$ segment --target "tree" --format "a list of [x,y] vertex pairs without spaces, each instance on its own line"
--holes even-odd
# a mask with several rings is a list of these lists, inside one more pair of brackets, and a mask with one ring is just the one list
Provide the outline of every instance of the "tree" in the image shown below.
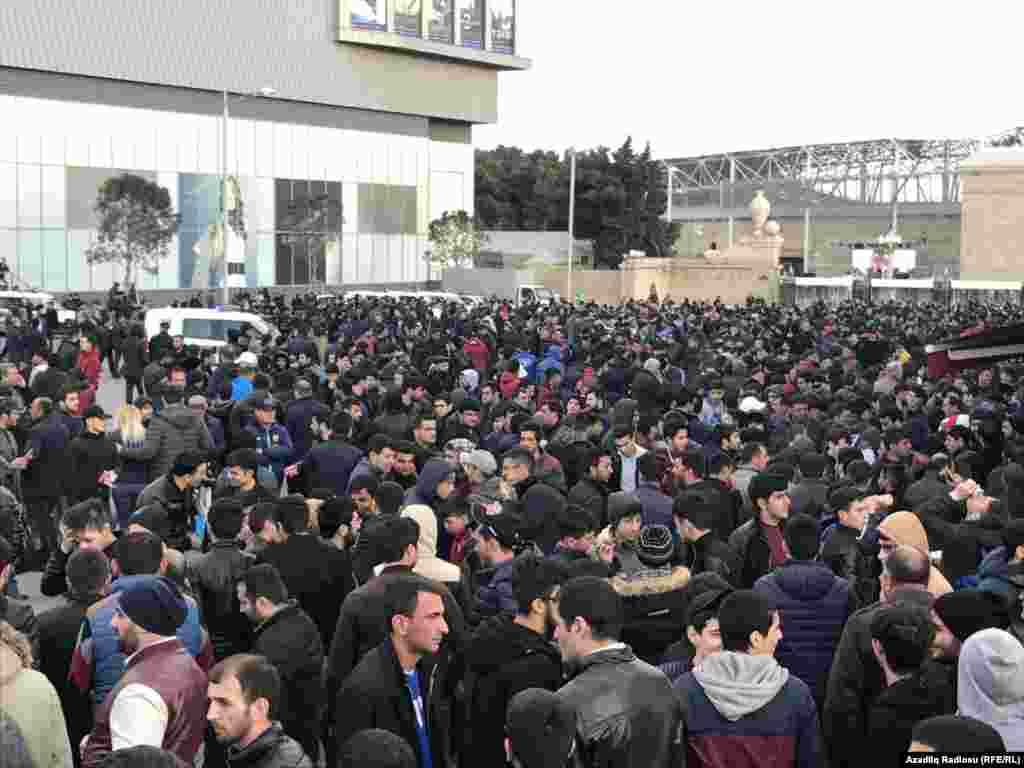
[[483,245],[490,239],[476,227],[476,221],[463,210],[451,212],[445,211],[441,217],[431,222],[429,226],[429,240],[432,247],[428,261],[434,266],[441,268],[464,266],[471,266]]
[[141,268],[153,274],[158,271],[160,262],[169,255],[171,242],[178,229],[180,218],[174,211],[169,191],[154,182],[133,174],[126,174],[106,180],[100,189],[94,208],[99,220],[97,239],[85,252],[88,264],[118,262],[124,265],[124,283],[134,285],[137,270]]
[[[653,256],[670,256],[679,228],[678,223],[668,226],[662,218],[667,206],[667,180],[664,166],[652,159],[649,144],[639,155],[635,151],[629,137],[617,151],[602,147],[576,152],[577,166],[574,236],[593,241],[596,266],[616,268],[626,250],[641,249]],[[561,158],[551,152],[538,151],[528,154],[515,147],[500,146],[493,150],[476,152],[476,212],[483,226],[488,229],[564,231],[568,228],[568,201],[570,185],[570,156],[567,151]]]

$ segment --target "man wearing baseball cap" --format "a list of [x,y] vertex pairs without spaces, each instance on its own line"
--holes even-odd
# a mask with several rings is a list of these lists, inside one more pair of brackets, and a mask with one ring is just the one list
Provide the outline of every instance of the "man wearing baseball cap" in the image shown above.
[[109,754],[116,750],[142,745],[153,746],[172,752],[187,764],[192,763],[205,734],[207,701],[207,677],[175,636],[177,628],[185,621],[188,610],[186,601],[174,583],[165,577],[155,576],[134,581],[120,593],[112,625],[127,656],[124,675],[96,712],[93,730],[82,749],[83,768],[95,768],[103,764]]
[[68,475],[68,490],[69,502],[73,504],[96,496],[106,473],[114,469],[118,462],[116,445],[107,437],[105,420],[108,416],[99,405],[91,405],[83,413],[85,430],[70,442],[70,471]]

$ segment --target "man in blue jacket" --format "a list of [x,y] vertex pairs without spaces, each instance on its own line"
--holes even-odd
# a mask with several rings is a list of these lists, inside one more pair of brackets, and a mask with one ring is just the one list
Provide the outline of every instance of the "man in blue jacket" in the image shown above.
[[294,451],[293,441],[286,428],[276,422],[276,402],[270,398],[257,401],[253,406],[255,419],[255,424],[246,429],[257,437],[257,451],[268,459],[280,485],[283,479],[284,468],[291,458]]

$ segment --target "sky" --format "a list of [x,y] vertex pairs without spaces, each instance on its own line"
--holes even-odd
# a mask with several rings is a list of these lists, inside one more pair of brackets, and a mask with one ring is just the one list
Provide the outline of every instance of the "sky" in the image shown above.
[[974,0],[964,3],[911,0],[837,0],[756,2],[752,0],[631,0],[627,2],[568,0],[517,0],[517,51],[533,63],[531,70],[498,73],[498,123],[474,127],[474,145],[487,150],[500,144],[557,151],[603,145],[617,148],[630,134],[638,148],[650,140],[654,157],[680,157],[807,144],[888,138],[983,138],[1024,123],[1024,90],[1020,85],[1024,1],[1018,0]]

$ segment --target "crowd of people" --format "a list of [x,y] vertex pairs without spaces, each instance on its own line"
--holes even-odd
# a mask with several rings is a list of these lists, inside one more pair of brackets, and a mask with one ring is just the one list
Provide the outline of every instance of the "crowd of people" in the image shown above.
[[[166,330],[148,339],[139,315],[99,311],[74,331],[78,355],[57,353],[41,311],[14,319],[5,333],[0,376],[0,730],[5,767],[406,768],[851,767],[865,759],[900,765],[906,753],[1024,751],[1024,367],[1012,359],[929,378],[925,344],[1022,320],[1018,306],[842,305],[804,307],[660,301],[516,307],[497,300],[467,305],[380,296],[323,301],[270,299],[282,335],[234,334],[219,350],[196,350]],[[42,570],[41,592],[61,602],[36,616],[19,587],[18,574]],[[95,397],[103,379],[124,379],[124,404],[108,415]]]

